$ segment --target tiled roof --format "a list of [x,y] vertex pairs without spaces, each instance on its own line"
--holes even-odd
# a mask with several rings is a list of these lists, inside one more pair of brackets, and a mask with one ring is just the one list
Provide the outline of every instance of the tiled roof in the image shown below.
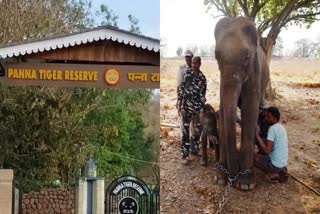
[[36,40],[28,40],[20,42],[15,43],[11,43],[4,45],[0,46],[0,58],[16,57],[18,56],[47,51],[53,50],[66,47],[65,48],[88,43],[95,41],[106,40],[110,40],[128,45],[134,46],[138,48],[146,49],[150,51],[159,52],[160,46],[160,40],[133,33],[113,27],[109,26],[101,26],[95,28],[87,29],[81,32],[59,35],[54,36]]

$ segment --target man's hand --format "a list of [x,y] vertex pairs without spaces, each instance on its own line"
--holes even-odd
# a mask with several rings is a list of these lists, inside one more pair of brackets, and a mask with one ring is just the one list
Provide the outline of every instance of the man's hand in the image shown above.
[[202,125],[203,119],[203,112],[200,112],[199,117],[200,115],[200,122]]
[[257,124],[256,131],[256,138],[259,138],[260,136],[260,129],[258,125]]

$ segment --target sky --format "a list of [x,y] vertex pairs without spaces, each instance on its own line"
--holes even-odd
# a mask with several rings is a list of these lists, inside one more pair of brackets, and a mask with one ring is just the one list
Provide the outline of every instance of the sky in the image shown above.
[[160,39],[160,0],[92,0],[92,9],[94,12],[100,9],[100,5],[103,4],[107,5],[109,8],[113,10],[115,14],[119,16],[118,24],[119,28],[126,30],[130,30],[130,24],[128,19],[128,15],[131,14],[139,20],[139,24],[140,30],[143,35],[158,39]]
[[[215,43],[214,38],[214,29],[216,24],[221,17],[212,17],[213,9],[206,14],[206,8],[202,0],[160,0],[160,14],[161,20],[160,25],[161,31],[160,35],[161,43],[166,45],[163,49],[163,55],[167,57],[175,56],[177,48],[181,46],[184,49],[196,44],[198,47],[205,46],[209,47]],[[308,38],[312,40],[320,39],[320,22],[318,22],[313,24],[311,28],[307,30],[304,27],[300,28],[296,26],[288,27],[288,29],[282,31],[279,36],[284,40],[284,48],[283,53],[288,54],[294,50],[294,42],[302,38]],[[219,14],[215,12],[214,16],[218,16]]]

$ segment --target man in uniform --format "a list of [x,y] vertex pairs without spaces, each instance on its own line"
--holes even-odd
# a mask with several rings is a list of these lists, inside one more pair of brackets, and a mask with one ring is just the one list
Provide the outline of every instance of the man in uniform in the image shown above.
[[200,70],[201,63],[201,59],[198,55],[192,59],[192,69],[187,69],[184,73],[182,79],[178,97],[178,114],[182,116],[182,126],[183,124],[181,144],[182,150],[182,163],[187,165],[189,161],[188,159],[189,155],[190,143],[190,123],[193,118],[194,124],[195,127],[193,135],[191,139],[192,143],[191,154],[197,155],[200,136],[202,129],[200,121],[203,116],[203,110],[206,100],[205,96],[206,94],[207,83],[206,79],[204,75]]
[[179,66],[179,69],[177,73],[177,99],[176,108],[178,109],[179,104],[178,101],[179,92],[181,85],[182,80],[184,72],[188,69],[192,69],[192,59],[193,55],[192,51],[188,50],[186,50],[185,55],[185,62],[187,62],[183,65]]

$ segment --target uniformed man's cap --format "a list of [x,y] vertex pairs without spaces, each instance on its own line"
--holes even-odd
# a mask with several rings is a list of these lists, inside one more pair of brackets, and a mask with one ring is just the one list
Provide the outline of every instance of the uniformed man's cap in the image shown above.
[[191,50],[186,50],[185,55],[185,57],[193,57],[193,54]]

